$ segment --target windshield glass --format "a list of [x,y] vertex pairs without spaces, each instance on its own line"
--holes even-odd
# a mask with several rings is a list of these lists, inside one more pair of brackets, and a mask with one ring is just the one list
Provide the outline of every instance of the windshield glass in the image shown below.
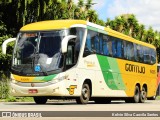
[[25,32],[19,33],[18,38],[14,51],[13,56],[12,69],[26,75],[32,74],[36,74],[42,72],[42,73],[45,72],[56,70],[62,67],[62,56],[60,51],[61,49],[61,40],[65,37],[66,33],[66,31],[64,30],[56,30],[58,31],[39,32],[34,32],[28,33],[30,32]]

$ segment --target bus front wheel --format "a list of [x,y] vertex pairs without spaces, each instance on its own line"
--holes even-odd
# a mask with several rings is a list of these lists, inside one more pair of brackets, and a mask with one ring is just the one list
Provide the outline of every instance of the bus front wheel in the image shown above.
[[84,83],[82,87],[81,94],[81,96],[76,99],[77,104],[87,104],[89,100],[91,95],[90,90],[90,88],[88,84],[86,83]]
[[35,98],[34,96],[34,100],[36,104],[45,104],[47,102],[47,98],[45,97],[36,96]]

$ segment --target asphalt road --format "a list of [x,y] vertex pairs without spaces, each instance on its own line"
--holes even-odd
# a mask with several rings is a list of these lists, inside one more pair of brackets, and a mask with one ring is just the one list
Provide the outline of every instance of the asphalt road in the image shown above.
[[[48,102],[44,105],[38,105],[33,102],[0,102],[0,112],[9,111],[18,111],[22,112],[26,111],[28,112],[33,111],[31,112],[51,111],[50,115],[52,115],[57,111],[61,111],[57,113],[60,114],[58,117],[54,117],[54,119],[62,119],[67,120],[65,119],[71,120],[71,117],[65,117],[66,114],[73,115],[73,117],[76,117],[76,120],[82,119],[83,118],[81,117],[77,117],[81,115],[80,114],[79,112],[74,112],[77,111],[82,111],[82,116],[84,115],[84,117],[83,119],[91,120],[98,119],[94,117],[97,115],[96,114],[102,119],[106,119],[105,117],[103,118],[103,113],[101,118],[100,112],[94,112],[97,111],[101,111],[106,112],[106,117],[108,113],[108,115],[107,120],[112,118],[113,120],[117,118],[120,118],[117,120],[124,119],[122,120],[128,119],[125,117],[120,115],[125,113],[121,111],[126,111],[127,114],[130,114],[130,111],[132,115],[137,111],[141,111],[138,113],[138,112],[134,115],[138,114],[142,115],[139,119],[139,117],[129,117],[133,119],[135,119],[134,118],[142,120],[142,118],[148,120],[152,119],[150,118],[158,119],[156,120],[160,119],[160,115],[159,117],[156,117],[156,112],[154,111],[159,111],[159,116],[160,114],[160,100],[148,100],[144,103],[140,103],[136,104],[132,103],[126,103],[123,101],[113,101],[109,104],[96,104],[93,102],[88,103],[90,104],[84,105],[79,105],[74,101],[50,101]],[[148,113],[153,115],[149,117],[146,117],[142,114],[143,112],[147,114]],[[114,112],[113,113],[112,116],[110,116],[110,111]],[[95,111],[93,112],[89,112],[87,111]],[[51,119],[49,116],[47,119]],[[68,111],[66,112],[61,112],[63,111]],[[119,116],[114,116],[117,114]],[[41,118],[37,118],[40,120],[41,120]],[[59,116],[62,115],[62,117]],[[20,119],[22,118],[17,118]],[[88,117],[87,115],[88,113]]]

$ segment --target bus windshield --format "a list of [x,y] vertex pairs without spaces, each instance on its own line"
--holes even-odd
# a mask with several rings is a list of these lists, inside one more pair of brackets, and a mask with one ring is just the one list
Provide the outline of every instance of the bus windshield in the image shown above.
[[40,32],[23,32],[19,33],[17,42],[14,50],[13,57],[12,65],[12,69],[26,75],[38,73],[42,72],[47,72],[51,71],[56,70],[62,67],[62,56],[60,51],[61,49],[61,42],[63,38],[64,38],[66,34],[65,30],[54,30],[56,31]]

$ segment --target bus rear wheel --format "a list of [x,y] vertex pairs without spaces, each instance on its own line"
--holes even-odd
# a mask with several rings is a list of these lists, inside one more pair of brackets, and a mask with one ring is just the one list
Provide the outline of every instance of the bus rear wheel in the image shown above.
[[84,83],[82,87],[81,94],[81,96],[76,99],[77,104],[87,104],[89,100],[91,95],[90,90],[90,88],[88,84],[86,83]]
[[131,103],[138,103],[140,99],[140,90],[138,86],[135,87],[134,95],[131,101],[133,102]]
[[147,93],[145,87],[143,87],[141,93],[140,91],[140,96],[139,101],[140,103],[144,103],[147,98]]
[[36,96],[35,98],[34,96],[34,100],[36,104],[45,104],[47,102],[47,98],[45,97]]

